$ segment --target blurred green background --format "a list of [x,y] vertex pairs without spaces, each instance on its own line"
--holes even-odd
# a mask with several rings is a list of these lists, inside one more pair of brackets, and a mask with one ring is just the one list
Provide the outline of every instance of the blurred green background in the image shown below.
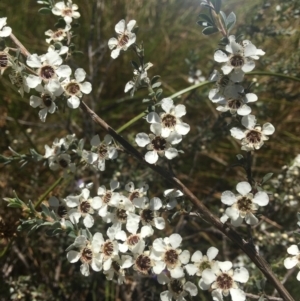
[[[147,75],[161,75],[164,98],[189,86],[188,78],[191,69],[200,69],[206,78],[214,69],[221,67],[213,61],[213,53],[218,47],[220,35],[202,36],[201,27],[196,24],[201,11],[200,1],[188,0],[102,0],[76,0],[81,15],[79,28],[74,29],[76,49],[84,53],[72,58],[67,62],[74,70],[78,67],[85,68],[94,91],[84,99],[106,122],[116,129],[146,109],[146,104],[141,101],[148,95],[146,90],[138,91],[132,100],[124,91],[125,84],[133,77],[130,62],[135,57],[133,52],[122,52],[119,58],[112,61],[107,44],[108,39],[115,36],[114,26],[121,19],[136,20],[139,27],[137,42],[144,42],[146,60],[154,64]],[[134,300],[157,300],[162,289],[153,278],[130,275],[128,284],[120,287],[115,282],[107,282],[101,273],[95,273],[87,279],[81,276],[78,265],[69,264],[66,259],[65,249],[73,240],[66,237],[48,238],[42,230],[30,236],[14,231],[23,212],[7,208],[2,197],[12,197],[14,189],[23,201],[36,201],[59,176],[41,164],[29,163],[20,170],[20,164],[16,163],[4,166],[0,164],[0,215],[2,219],[0,230],[0,249],[4,250],[9,240],[13,240],[12,244],[0,259],[0,300],[126,300],[126,292]],[[220,115],[207,97],[210,86],[184,94],[174,101],[187,105],[187,113],[183,120],[191,125],[191,131],[180,146],[185,153],[171,163],[174,173],[219,217],[221,208],[220,193],[227,189],[234,191],[235,184],[246,179],[244,170],[232,166],[236,163],[236,155],[241,152],[238,142],[231,137],[229,133],[231,118],[226,115]],[[231,34],[241,34],[267,53],[256,64],[256,71],[265,71],[300,77],[299,9],[300,1],[265,1],[259,0],[245,1],[225,0],[222,9],[227,15],[233,10],[237,16],[237,23]],[[267,172],[273,172],[275,179],[282,170],[282,166],[287,164],[299,153],[300,131],[300,93],[299,82],[272,76],[254,76],[246,75],[246,85],[255,82],[252,91],[258,95],[259,100],[251,108],[260,123],[270,122],[276,127],[276,132],[261,150],[255,153],[253,164],[254,177],[259,182]],[[22,99],[10,82],[7,70],[0,79],[0,150],[2,155],[11,156],[8,146],[26,155],[33,146],[43,155],[45,144],[51,145],[54,138],[75,132],[78,138],[84,138],[88,141],[96,132],[102,138],[106,134],[79,110],[62,109],[57,113],[48,116],[45,124],[38,119],[38,110],[29,106],[29,94]],[[254,238],[260,249],[279,277],[283,278],[286,273],[282,263],[286,253],[286,247],[294,239],[292,231],[296,229],[296,214],[299,205],[291,207],[284,202],[285,186],[277,189],[278,197],[272,197],[270,205],[261,213],[269,219],[254,229]],[[44,32],[53,27],[57,16],[37,14],[40,5],[32,0],[0,0],[0,17],[8,16],[8,24],[18,38],[31,53],[44,54],[47,50]],[[124,185],[129,181],[147,181],[150,185],[150,197],[156,196],[161,197],[164,189],[171,188],[166,182],[126,154],[121,154],[117,161],[109,161],[105,172],[97,173],[87,170],[79,171],[73,181],[61,185],[53,194],[63,197],[75,191],[76,181],[94,182],[95,192],[99,185],[107,185],[113,176]],[[204,253],[211,244],[222,249],[218,260],[234,260],[242,253],[221,235],[200,219],[182,215],[173,219],[164,233],[170,234],[177,231],[184,237],[184,247],[192,252],[199,248]],[[148,125],[144,120],[140,120],[121,134],[133,144],[136,133],[143,131],[148,132]],[[293,273],[286,286],[297,300],[300,293],[299,285]],[[260,293],[253,284],[263,276],[252,267],[252,276],[246,289],[252,293]],[[210,300],[209,294],[201,292],[192,300]],[[265,188],[274,193],[275,187],[270,184]],[[267,284],[266,290],[270,295],[274,289]],[[241,227],[240,232],[245,235],[246,229]],[[288,239],[283,238],[282,233],[288,233]],[[161,166],[169,167],[164,161]],[[9,40],[8,45],[14,47]]]

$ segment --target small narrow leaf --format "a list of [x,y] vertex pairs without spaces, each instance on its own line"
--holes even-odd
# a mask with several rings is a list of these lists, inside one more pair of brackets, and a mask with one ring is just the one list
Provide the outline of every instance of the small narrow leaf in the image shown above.
[[205,14],[201,13],[200,15],[199,13],[199,18],[200,18],[208,22],[209,23],[214,24],[214,21],[210,18],[211,17]]
[[41,8],[37,11],[41,14],[50,14],[52,12],[51,9],[47,8],[48,7],[44,7],[42,8]]
[[269,180],[273,175],[273,173],[268,173],[263,177],[262,181],[262,185],[263,184]]
[[230,32],[234,26],[236,22],[236,14],[235,16],[234,12],[231,12],[226,19],[226,27],[228,32]]
[[207,27],[202,30],[202,33],[205,35],[210,35],[215,33],[219,31],[218,28],[210,26]]
[[215,0],[214,3],[215,1],[215,5],[214,5],[216,13],[219,14],[221,7],[221,0]]
[[151,80],[151,85],[152,85],[158,81],[160,77],[159,75],[155,75]]
[[156,88],[160,87],[162,83],[160,82],[156,82],[156,83],[152,85],[153,90],[155,88]]
[[138,65],[135,61],[131,61],[131,64],[134,69],[139,70],[139,66]]

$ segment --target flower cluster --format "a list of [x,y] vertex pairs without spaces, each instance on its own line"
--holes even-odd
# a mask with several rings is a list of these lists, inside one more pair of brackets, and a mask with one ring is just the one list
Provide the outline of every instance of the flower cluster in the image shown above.
[[266,53],[260,49],[258,49],[248,40],[244,40],[240,43],[236,41],[236,37],[232,35],[228,37],[228,43],[225,47],[225,50],[221,49],[217,50],[214,55],[215,62],[224,63],[222,67],[222,74],[215,70],[211,75],[210,80],[216,82],[216,87],[210,90],[209,97],[212,102],[218,104],[217,110],[223,112],[229,111],[233,116],[238,115],[242,116],[241,123],[244,128],[234,127],[230,130],[232,136],[241,141],[242,146],[242,150],[249,151],[260,149],[265,141],[269,139],[268,136],[273,134],[275,130],[274,126],[270,123],[265,123],[263,126],[257,125],[256,119],[254,115],[249,115],[252,111],[249,104],[258,100],[256,94],[250,92],[241,85],[245,73],[253,70],[255,66],[255,60]]

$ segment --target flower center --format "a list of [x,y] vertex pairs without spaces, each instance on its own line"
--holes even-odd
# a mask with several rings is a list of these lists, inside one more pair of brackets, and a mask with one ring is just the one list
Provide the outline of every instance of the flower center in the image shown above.
[[65,30],[59,29],[55,32],[54,32],[52,36],[54,37],[52,38],[59,38],[63,36],[64,36],[65,32],[63,31]]
[[200,272],[201,272],[208,268],[209,270],[211,267],[211,265],[209,261],[202,261],[199,266],[199,268]]
[[81,261],[84,263],[90,263],[92,261],[93,255],[92,250],[90,248],[86,247],[82,250],[81,255]]
[[65,8],[62,12],[62,16],[72,16],[72,12],[73,13],[71,8]]
[[232,277],[225,273],[222,273],[222,274],[218,276],[216,280],[218,287],[222,289],[223,290],[229,290],[231,287],[232,289],[233,281]]
[[135,264],[138,271],[144,274],[147,274],[149,269],[151,268],[151,260],[148,256],[141,254],[136,259]]
[[177,250],[171,249],[167,251],[166,250],[164,257],[164,261],[168,267],[174,268],[176,265],[178,261],[179,256],[178,255],[176,251]]
[[139,235],[135,234],[130,235],[127,239],[127,244],[132,247],[133,246],[135,246],[140,240],[140,239]]
[[180,295],[183,291],[183,284],[181,283],[182,282],[176,279],[175,279],[171,281],[170,284],[171,289],[176,295]]
[[246,197],[243,197],[237,201],[237,206],[239,210],[240,211],[244,212],[248,212],[251,211],[252,201],[250,198]]
[[61,167],[63,168],[67,168],[68,166],[68,162],[64,159],[60,158],[62,159],[59,159],[59,162],[58,162]]
[[160,151],[165,149],[166,147],[166,145],[167,141],[163,138],[159,136],[158,136],[154,138],[151,142],[153,146],[153,147],[156,151]]
[[0,54],[0,68],[4,68],[8,66],[8,57],[7,55],[3,53],[4,54]]
[[233,55],[230,59],[230,64],[235,68],[239,68],[243,66],[244,64],[244,60],[243,56],[236,54],[238,55]]
[[231,110],[235,110],[235,111],[241,107],[243,103],[242,102],[241,100],[237,99],[231,99],[227,101],[228,105],[228,106]]
[[114,271],[118,273],[120,269],[120,266],[118,262],[114,261],[112,263],[112,267],[114,270]]
[[48,94],[42,94],[42,97],[41,95],[44,105],[47,107],[51,107],[52,103],[52,97]]
[[145,223],[149,223],[153,222],[154,218],[154,212],[152,210],[148,209],[144,209],[143,211],[142,209],[141,215],[140,213],[142,219]]
[[135,190],[129,194],[129,197],[128,197],[131,202],[135,199],[141,196],[140,195],[140,194],[138,190]]
[[124,47],[128,42],[129,40],[129,36],[127,34],[123,33],[122,35],[119,35],[118,39],[118,43],[120,47]]
[[117,209],[116,214],[117,219],[121,222],[124,223],[127,221],[127,214],[125,210],[123,209]]
[[220,86],[225,87],[227,86],[230,80],[229,76],[225,75],[221,76],[221,77],[218,82],[217,82]]
[[261,132],[259,132],[255,130],[251,130],[246,134],[246,138],[249,143],[256,144],[261,142]]
[[110,201],[112,196],[112,192],[111,191],[107,191],[103,197],[103,202],[106,204],[110,202],[108,201]]
[[164,127],[170,128],[174,128],[174,127],[176,124],[176,117],[174,115],[170,114],[165,114],[162,119],[162,124],[163,122]]
[[98,154],[100,158],[105,158],[107,157],[108,149],[107,151],[107,146],[105,144],[101,144],[98,148]]
[[83,213],[88,213],[90,210],[91,206],[89,202],[87,201],[83,201],[82,203],[81,201],[80,207],[80,211]]
[[62,218],[66,217],[67,213],[67,210],[65,206],[61,205],[60,204],[57,210],[57,213],[60,218]]
[[110,241],[108,241],[104,243],[102,247],[102,251],[103,253],[106,257],[110,257],[113,253],[114,249],[114,246],[112,242]]
[[69,83],[68,84],[66,87],[66,90],[69,95],[78,95],[80,92],[80,86],[77,84],[79,83],[73,82]]
[[54,78],[55,74],[55,72],[54,68],[50,65],[46,65],[42,67],[40,71],[40,76],[42,79],[47,81],[53,78]]

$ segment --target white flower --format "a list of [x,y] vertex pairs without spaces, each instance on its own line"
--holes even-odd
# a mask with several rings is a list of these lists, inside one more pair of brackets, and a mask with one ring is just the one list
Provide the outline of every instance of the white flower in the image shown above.
[[149,188],[149,185],[144,182],[139,183],[138,187],[136,189],[133,182],[130,182],[125,185],[125,190],[129,193],[128,195],[128,199],[132,202],[137,199],[143,202],[147,201],[148,199],[146,195]]
[[0,19],[0,37],[7,37],[11,34],[12,30],[10,27],[4,25],[6,25],[7,24],[6,19],[7,21],[7,17],[3,17],[1,18]]
[[187,264],[189,260],[190,256],[189,251],[185,250],[182,253],[182,250],[178,248],[182,241],[182,237],[178,234],[173,234],[169,237],[163,238],[158,238],[153,241],[152,248],[150,256],[154,261],[153,272],[158,275],[166,268],[170,271],[171,277],[176,279],[184,277],[184,272],[182,264]]
[[[284,261],[284,265],[286,269],[290,269],[296,266],[297,265],[300,269],[300,253],[299,249],[297,245],[291,245],[287,250],[288,254],[292,255],[292,257],[287,257]],[[297,280],[300,281],[300,270],[297,275]]]
[[256,94],[252,93],[245,93],[243,87],[239,85],[237,85],[236,90],[236,95],[232,95],[231,97],[226,97],[222,98],[215,102],[219,105],[217,108],[218,111],[225,112],[230,111],[231,114],[237,114],[242,116],[249,115],[251,112],[251,108],[246,104],[257,101],[258,98],[257,98]]
[[169,136],[165,138],[161,136],[162,129],[162,125],[159,123],[154,123],[150,125],[150,129],[154,134],[138,133],[135,139],[136,143],[141,147],[146,147],[148,151],[145,155],[145,160],[150,164],[155,164],[160,156],[161,157],[165,156],[166,158],[170,160],[174,158],[179,154],[176,148],[172,147],[172,144],[176,144],[180,142],[183,138],[176,132],[172,132]]
[[177,202],[176,198],[179,197],[183,196],[183,193],[179,190],[172,189],[168,189],[164,191],[164,195],[166,198],[167,203],[166,208],[168,210],[170,210],[176,207],[177,203]]
[[34,88],[43,82],[46,84],[46,87],[50,92],[59,94],[60,95],[63,91],[61,85],[59,81],[60,78],[68,78],[71,74],[71,68],[67,65],[61,65],[63,61],[59,54],[54,51],[48,52],[45,55],[39,56],[36,54],[29,55],[27,58],[27,65],[33,68],[38,68],[37,75],[29,74],[26,79],[27,83],[30,88]]
[[136,39],[136,35],[135,34],[131,32],[137,22],[134,20],[129,21],[125,29],[125,20],[121,20],[116,24],[115,29],[116,33],[118,34],[118,38],[111,38],[108,42],[108,48],[113,49],[111,53],[111,58],[116,59],[119,55],[120,51],[122,50],[126,51],[130,45],[134,44]]
[[124,92],[126,93],[127,92],[131,90],[131,96],[133,96],[136,90],[144,84],[148,84],[150,80],[149,79],[147,75],[147,71],[151,66],[152,68],[153,64],[149,62],[142,67],[142,66],[137,70],[138,69],[134,69],[133,74],[134,72],[134,76],[132,81],[130,81],[126,84]]
[[85,276],[89,276],[89,264],[94,271],[99,271],[102,269],[102,265],[99,251],[98,242],[99,235],[101,238],[101,233],[95,233],[91,242],[87,240],[85,236],[80,236],[76,237],[75,241],[67,250],[72,248],[76,248],[80,250],[78,251],[71,250],[67,254],[67,258],[69,262],[74,263],[80,259],[82,263],[80,269],[81,273]]
[[[70,155],[65,153],[63,153],[53,156],[51,156],[48,158],[49,166],[50,169],[55,171],[61,169],[65,170],[64,171],[64,175],[62,176],[66,177],[67,176],[69,172],[74,173],[76,169],[76,167],[75,163],[73,163],[72,164]],[[48,156],[47,152],[46,150],[46,153]]]
[[40,106],[41,110],[39,112],[39,116],[41,120],[41,121],[45,122],[48,113],[52,114],[55,112],[57,107],[54,101],[56,100],[55,94],[52,93],[46,89],[43,88],[41,84],[35,88],[41,93],[41,97],[40,97],[33,95],[30,98],[30,105],[35,108]]
[[203,82],[205,81],[205,77],[204,76],[200,76],[202,75],[202,71],[198,69],[199,70],[194,71],[194,70],[190,72],[190,75],[188,79],[188,82],[192,84],[200,84],[198,83]]
[[73,135],[67,135],[66,137],[58,139],[59,138],[55,138],[54,140],[51,148],[47,145],[45,145],[45,153],[44,158],[50,158],[51,156],[55,156],[68,150],[71,144],[73,144],[74,141],[76,141],[76,137],[74,133]]
[[68,0],[67,5],[62,1],[61,2],[57,2],[53,8],[52,7],[52,12],[53,14],[58,16],[62,16],[67,24],[69,24],[71,23],[73,19],[72,18],[76,19],[80,17],[80,13],[78,11],[77,13],[78,7],[76,4],[72,4],[72,0]]
[[198,294],[198,290],[196,286],[196,285],[189,281],[185,282],[187,281],[183,278],[181,279],[170,279],[167,277],[165,277],[169,279],[165,281],[168,283],[168,289],[167,291],[163,291],[160,295],[160,299],[163,301],[170,301],[174,298],[176,300],[180,301],[184,301],[187,299],[183,298],[189,294],[192,296],[196,296]]
[[99,195],[102,202],[102,204],[98,212],[101,217],[103,217],[107,216],[109,206],[112,207],[117,207],[119,201],[119,197],[118,194],[114,193],[114,190],[118,188],[119,188],[119,182],[113,180],[113,181],[110,182],[110,190],[107,190],[105,186],[101,186],[98,188],[97,195]]
[[199,283],[200,288],[206,290],[210,288],[212,289],[212,294],[213,300],[218,301],[223,301],[223,295],[228,296],[230,292],[230,294],[233,301],[245,301],[246,297],[244,291],[239,288],[237,282],[244,283],[248,282],[249,276],[248,270],[243,267],[233,270],[232,269],[232,263],[228,261],[223,262],[218,262],[214,265],[212,269],[207,269],[203,271],[201,279]]
[[119,285],[123,284],[125,280],[125,270],[129,268],[133,265],[133,259],[131,256],[127,255],[123,255],[122,254],[121,259],[118,257],[113,258],[112,263],[110,269],[106,270],[103,271],[103,272],[108,280],[112,280],[114,276],[115,272],[118,276],[118,280],[117,281]]
[[90,82],[83,82],[86,76],[86,72],[81,68],[77,68],[74,74],[75,78],[75,79],[66,78],[62,83],[62,85],[65,94],[68,99],[67,100],[67,104],[69,107],[74,109],[79,107],[80,103],[80,98],[82,97],[82,93],[85,94],[89,94],[92,90],[92,86]]
[[190,130],[190,126],[186,123],[182,123],[181,117],[186,114],[186,110],[185,106],[181,104],[174,106],[173,100],[170,98],[164,98],[161,102],[161,106],[165,113],[161,113],[159,117],[156,112],[150,112],[146,117],[147,122],[152,123],[161,123],[162,127],[161,132],[161,136],[165,138],[169,136],[173,131],[182,136],[187,134]]
[[84,225],[88,228],[92,227],[94,223],[94,219],[91,214],[93,214],[94,210],[92,209],[98,210],[101,205],[101,201],[100,197],[98,197],[90,198],[90,192],[87,188],[83,188],[81,194],[77,196],[67,196],[66,199],[66,203],[68,207],[73,208],[77,207],[78,208],[69,210],[68,214],[72,223],[74,224],[79,222],[80,217],[84,217],[83,221]]
[[82,157],[85,162],[91,166],[101,171],[105,171],[105,161],[108,160],[112,160],[117,158],[118,154],[116,147],[113,145],[111,145],[113,141],[112,137],[109,135],[105,136],[103,141],[101,143],[101,141],[98,135],[95,135],[91,140],[90,142],[92,146],[91,152],[85,151],[82,152]]
[[207,255],[203,256],[202,252],[198,251],[197,251],[192,255],[191,260],[193,263],[188,264],[184,267],[189,275],[194,275],[201,276],[203,271],[207,269],[211,269],[215,263],[214,259],[218,254],[218,249],[214,247],[210,247],[207,251]]
[[60,28],[55,31],[53,31],[50,29],[45,32],[45,35],[50,36],[50,38],[47,38],[46,41],[49,45],[52,41],[55,42],[59,42],[63,40],[67,37],[67,32],[71,29],[71,25],[70,24],[66,24],[66,27],[64,29]]
[[151,271],[150,271],[153,266],[153,261],[150,256],[150,251],[144,251],[144,249],[140,248],[139,252],[135,252],[134,257],[134,262],[133,269],[138,272],[142,274],[147,275],[151,274]]
[[229,74],[233,70],[234,72],[229,77],[235,82],[240,82],[243,78],[245,72],[249,72],[253,70],[255,66],[254,60],[258,60],[260,56],[266,54],[261,49],[257,49],[251,42],[247,40],[243,41],[242,45],[235,41],[235,36],[229,36],[229,44],[225,46],[225,50],[229,53],[228,55],[221,50],[217,50],[214,55],[215,62],[223,62],[227,63],[222,67],[223,74]]
[[48,201],[49,205],[54,211],[59,218],[63,226],[65,223],[65,219],[67,219],[69,218],[68,213],[68,208],[66,204],[65,200],[60,200],[56,197],[55,196],[51,196]]
[[161,230],[165,228],[165,221],[163,217],[159,217],[159,215],[158,210],[162,208],[162,203],[160,199],[156,197],[155,197],[150,200],[150,203],[147,199],[146,201],[140,198],[137,198],[133,200],[133,204],[138,208],[142,209],[139,214],[140,214],[142,224],[144,225],[148,225],[151,227],[153,226],[158,229]]
[[260,149],[264,142],[270,138],[268,136],[273,134],[275,130],[274,126],[270,123],[264,123],[263,127],[256,125],[256,117],[253,115],[243,116],[241,121],[242,125],[246,127],[246,131],[235,127],[230,130],[232,136],[237,139],[241,140],[242,148],[240,149],[247,151],[251,151],[256,149]]
[[239,193],[239,195],[236,195],[230,191],[226,191],[222,193],[221,200],[224,204],[232,206],[226,209],[225,214],[221,219],[222,223],[226,221],[228,216],[231,220],[231,223],[235,226],[240,226],[244,218],[246,223],[250,225],[254,225],[258,223],[258,219],[256,218],[254,214],[257,210],[259,206],[266,206],[269,202],[269,197],[267,193],[263,191],[258,191],[254,196],[250,191],[252,190],[251,185],[247,182],[241,182],[237,184],[236,189]]

